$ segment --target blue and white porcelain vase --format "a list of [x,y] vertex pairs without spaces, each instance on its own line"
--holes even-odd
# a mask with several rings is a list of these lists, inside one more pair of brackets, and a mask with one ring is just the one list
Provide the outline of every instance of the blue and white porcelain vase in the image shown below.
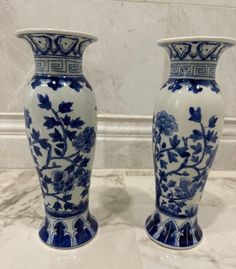
[[95,98],[92,88],[82,73],[82,60],[84,49],[90,44],[96,41],[96,37],[86,34],[81,34],[76,32],[36,29],[38,30],[24,30],[17,32],[17,36],[24,39],[30,44],[34,54],[35,62],[35,73],[28,85],[26,91],[26,98],[24,111],[26,131],[32,156],[36,167],[44,200],[46,216],[39,232],[40,239],[50,246],[58,248],[69,248],[81,246],[91,240],[96,234],[98,227],[96,220],[89,212],[89,192],[90,180],[93,163],[95,147],[97,122],[97,111]]
[[217,62],[222,52],[236,44],[234,40],[227,38],[201,37],[189,37],[160,40],[158,44],[167,50],[171,61],[170,77],[161,89],[155,104],[153,122],[153,152],[156,186],[156,211],[148,217],[145,224],[147,233],[153,241],[170,248],[179,249],[193,248],[202,240],[202,232],[197,219],[198,207],[209,172],[215,157],[223,125],[224,105],[220,89],[215,80],[215,73]]

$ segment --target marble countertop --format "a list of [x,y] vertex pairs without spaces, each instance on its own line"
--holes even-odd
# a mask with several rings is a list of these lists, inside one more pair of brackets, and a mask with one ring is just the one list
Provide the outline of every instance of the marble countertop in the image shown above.
[[80,248],[69,250],[58,250],[52,249],[43,244],[38,238],[37,231],[43,217],[43,204],[36,174],[33,170],[10,169],[12,170],[0,170],[0,269],[47,269],[51,268],[62,269],[72,269],[76,268],[85,269],[152,269],[162,268],[175,269],[236,268],[236,172],[225,171],[214,172],[210,174],[201,203],[199,215],[199,221],[204,233],[204,238],[201,244],[194,249],[182,251],[177,251],[164,248],[151,241],[145,233],[144,228],[144,221],[154,208],[154,179],[152,171],[148,170],[94,170],[92,180],[90,206],[91,212],[96,216],[100,226],[98,234],[92,242]]

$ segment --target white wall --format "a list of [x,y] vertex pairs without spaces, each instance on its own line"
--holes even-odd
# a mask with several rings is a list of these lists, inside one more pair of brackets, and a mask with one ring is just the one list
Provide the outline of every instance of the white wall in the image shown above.
[[[9,112],[22,112],[24,93],[24,84],[31,76],[33,72],[33,58],[29,46],[14,36],[14,32],[19,29],[37,27],[65,29],[88,32],[97,36],[100,40],[87,49],[84,59],[84,68],[87,78],[94,88],[98,105],[98,112],[105,114],[127,114],[131,121],[136,121],[135,115],[151,115],[154,99],[157,95],[160,87],[168,76],[169,61],[165,51],[156,45],[155,41],[160,38],[187,35],[220,35],[236,37],[236,0],[230,0],[153,0],[139,1],[93,0],[0,0],[0,78],[1,82],[0,91],[0,122],[0,128],[6,123],[6,119]],[[226,116],[234,121],[236,114],[236,47],[224,53],[220,59],[217,71],[217,80],[222,88],[227,104]],[[126,151],[120,154],[120,158],[130,158],[126,147]],[[100,150],[112,150],[103,146]],[[5,135],[3,128],[0,134]],[[128,166],[133,167],[135,163]]]
[[[156,96],[161,85],[164,81],[168,74],[168,58],[165,51],[155,44],[156,39],[185,35],[224,35],[236,37],[236,1],[195,1],[188,0],[176,1],[119,1],[63,0],[43,0],[39,1],[29,0],[1,0],[0,5],[0,57],[1,61],[0,74],[1,85],[0,90],[0,112],[12,111],[22,111],[24,92],[22,85],[30,75],[29,72],[33,72],[33,61],[30,49],[25,43],[14,36],[14,32],[18,29],[28,27],[42,27],[64,29],[89,32],[99,37],[99,41],[88,48],[85,56],[84,65],[87,77],[94,88],[98,104],[98,112],[103,113],[113,113],[143,115],[148,115],[152,113],[153,100]],[[227,107],[226,116],[236,116],[235,102],[236,96],[236,48],[225,53],[219,63],[217,75],[219,83],[224,91]],[[213,7],[214,3],[222,6],[231,4],[233,7]],[[211,5],[210,6],[190,5],[197,2]],[[179,4],[169,4],[168,2],[186,3],[189,5]]]

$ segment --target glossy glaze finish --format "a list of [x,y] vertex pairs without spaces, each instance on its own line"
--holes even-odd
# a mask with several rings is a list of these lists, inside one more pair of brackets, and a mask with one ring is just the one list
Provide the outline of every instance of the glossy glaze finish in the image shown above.
[[82,72],[82,60],[84,49],[96,40],[94,36],[72,32],[48,30],[26,30],[16,33],[20,37],[28,41],[32,48],[35,60],[35,75],[28,84],[24,111],[26,131],[28,138],[31,152],[39,177],[40,184],[44,200],[46,214],[44,222],[40,228],[39,235],[43,242],[51,246],[59,248],[69,248],[83,245],[95,236],[98,226],[96,221],[89,211],[89,190],[95,147],[97,123],[97,111],[95,97],[92,89]]
[[170,248],[183,249],[190,248],[197,245],[202,240],[202,231],[197,220],[198,207],[208,175],[216,154],[223,126],[224,102],[218,85],[215,80],[215,71],[218,60],[222,52],[233,45],[235,41],[231,39],[199,37],[168,39],[157,42],[168,51],[171,62],[170,78],[163,86],[154,107],[153,128],[153,156],[156,180],[156,211],[146,220],[146,229],[149,235],[154,241]]

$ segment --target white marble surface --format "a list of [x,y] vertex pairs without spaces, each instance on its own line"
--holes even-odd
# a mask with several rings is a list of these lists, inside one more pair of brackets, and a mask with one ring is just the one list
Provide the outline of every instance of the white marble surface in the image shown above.
[[4,269],[47,269],[51,268],[64,269],[82,268],[90,269],[94,268],[99,269],[149,269],[164,268],[171,269],[175,268],[188,269],[214,269],[219,268],[230,269],[236,267],[236,230],[235,226],[236,218],[236,172],[225,171],[221,172],[212,172],[208,181],[200,207],[199,220],[204,232],[204,241],[194,249],[186,251],[176,251],[163,248],[150,240],[145,233],[143,227],[145,219],[152,211],[154,206],[154,185],[153,172],[149,170],[94,170],[91,191],[91,210],[98,220],[100,227],[97,237],[89,244],[80,248],[67,251],[51,249],[40,242],[37,236],[37,230],[43,216],[42,201],[36,175],[33,170],[10,169],[12,170],[0,170],[0,267]]
[[[168,57],[164,50],[156,46],[155,41],[160,38],[184,35],[227,35],[236,38],[236,10],[232,0],[203,0],[199,1],[177,0],[173,1],[167,0],[116,1],[110,0],[42,0],[38,1],[28,0],[11,0],[7,1],[0,1],[0,56],[1,60],[0,73],[1,86],[0,91],[0,112],[12,111],[22,111],[25,93],[24,84],[30,77],[33,71],[33,60],[30,48],[25,43],[14,36],[14,32],[18,29],[28,27],[34,27],[57,28],[89,32],[99,37],[99,41],[87,49],[84,60],[85,74],[92,85],[96,94],[99,113],[116,113],[136,115],[151,115],[154,101],[160,87],[168,76],[169,68]],[[235,88],[236,78],[236,50],[235,48],[222,55],[217,73],[219,83],[224,91],[227,104],[226,116],[236,116],[235,104],[236,94]]]

